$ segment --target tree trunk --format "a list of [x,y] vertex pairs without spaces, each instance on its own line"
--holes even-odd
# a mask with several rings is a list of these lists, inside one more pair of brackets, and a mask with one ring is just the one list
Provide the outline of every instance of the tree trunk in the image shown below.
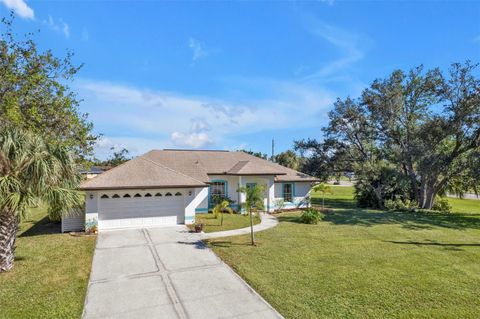
[[379,187],[374,187],[374,192],[376,196],[379,208],[383,208],[383,201],[382,190],[382,186],[377,186]]
[[427,187],[426,193],[425,196],[424,204],[422,208],[427,209],[432,209],[434,202],[435,197],[437,193],[436,189],[433,187]]
[[251,236],[251,244],[254,245],[255,245],[255,241],[253,227],[253,222],[252,211],[250,207],[249,210],[250,220]]
[[415,175],[414,174],[410,174],[409,176],[410,178],[411,190],[411,196],[410,200],[412,200],[418,203],[420,202],[420,197],[419,195],[420,191],[419,189],[417,180]]
[[434,182],[433,183],[427,179],[428,180],[422,181],[420,196],[421,201],[419,204],[421,208],[426,209],[432,209],[434,202],[434,200],[438,192],[439,189],[440,188],[436,186]]
[[422,177],[421,187],[420,188],[419,201],[418,203],[419,207],[423,208],[425,204],[426,192],[426,187]]
[[18,229],[18,217],[11,213],[4,211],[0,213],[0,273],[11,270],[13,268],[15,253],[15,246],[16,236]]

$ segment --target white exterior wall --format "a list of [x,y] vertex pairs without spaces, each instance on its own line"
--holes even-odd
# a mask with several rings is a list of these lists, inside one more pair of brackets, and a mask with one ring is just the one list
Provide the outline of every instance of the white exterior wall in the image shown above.
[[[85,224],[96,224],[98,221],[99,204],[100,198],[104,193],[111,198],[114,194],[118,194],[122,199],[124,194],[128,193],[133,197],[134,194],[139,193],[143,196],[147,193],[154,195],[157,191],[163,194],[169,192],[173,194],[179,191],[183,194],[184,206],[184,220],[178,221],[187,224],[195,223],[195,213],[204,213],[208,212],[208,201],[209,191],[207,186],[203,188],[183,188],[161,189],[145,189],[86,191],[85,210],[85,215],[67,217],[62,220],[62,231],[78,230],[83,228]],[[242,176],[212,175],[209,179],[227,181],[227,193],[230,198],[235,201],[234,208],[238,208],[239,203],[244,202],[245,194],[237,192],[239,186],[243,187],[250,183],[255,183],[266,186],[265,207],[269,212],[275,211],[275,200],[283,199],[282,188],[282,183],[274,183],[274,176]],[[285,203],[285,208],[296,208],[309,194],[311,187],[311,182],[292,182],[294,191],[294,199],[292,203]]]
[[184,203],[183,207],[185,208],[184,219],[180,221],[186,224],[192,224],[195,220],[195,209],[208,195],[208,188],[175,188],[167,189],[163,188],[161,189],[139,189],[117,190],[110,190],[86,191],[85,209],[85,214],[82,221],[83,225],[86,223],[94,223],[98,222],[98,215],[100,207],[99,203],[101,196],[105,194],[112,198],[113,195],[116,194],[123,198],[123,195],[128,194],[133,197],[136,193],[142,194],[142,199],[146,193],[150,193],[153,197],[158,192],[164,194],[168,192],[174,194],[181,191]]
[[[258,185],[264,185],[266,188],[266,195],[264,203],[266,209],[273,212],[274,190],[274,176],[247,176],[225,175],[208,175],[211,181],[219,180],[227,182],[227,194],[229,198],[236,202],[232,205],[235,209],[239,209],[239,204],[245,202],[245,194],[239,193],[238,190],[239,187],[245,187],[249,183],[255,183]],[[199,205],[196,210],[197,213],[208,213],[208,193],[207,196]]]
[[274,210],[273,204],[274,200],[274,176],[244,176],[242,177],[243,185],[245,186],[249,183],[255,183],[258,185],[264,185],[265,189],[265,193],[264,206],[266,210],[270,212]]
[[287,183],[293,185],[294,192],[293,197],[293,202],[285,202],[285,208],[290,208],[303,207],[307,206],[303,202],[305,198],[309,196],[309,194],[311,187],[311,182],[277,182],[274,186],[275,190],[274,191],[275,201],[283,199],[283,184]]
[[185,224],[191,224],[195,222],[195,215],[197,207],[201,207],[199,205],[204,202],[207,201],[208,195],[208,187],[203,187],[205,188],[195,188],[194,191],[194,195],[188,203],[186,203],[185,214]]

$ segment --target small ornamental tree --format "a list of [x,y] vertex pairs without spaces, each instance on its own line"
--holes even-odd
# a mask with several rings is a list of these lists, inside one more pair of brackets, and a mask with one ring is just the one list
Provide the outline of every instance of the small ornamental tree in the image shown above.
[[252,187],[245,187],[239,188],[238,192],[244,193],[246,196],[245,202],[241,204],[246,210],[249,215],[250,220],[251,236],[251,244],[255,246],[255,241],[253,229],[253,217],[252,212],[260,210],[264,210],[265,185],[255,185]]
[[325,208],[324,202],[325,198],[325,194],[331,194],[332,192],[331,188],[328,184],[324,183],[322,183],[315,185],[312,189],[313,191],[321,194],[322,196],[322,208]]
[[234,212],[233,210],[230,206],[231,202],[230,201],[226,199],[222,199],[222,200],[216,203],[212,211],[216,219],[219,215],[221,218],[221,226],[223,226],[224,217],[223,214],[226,213],[232,214]]

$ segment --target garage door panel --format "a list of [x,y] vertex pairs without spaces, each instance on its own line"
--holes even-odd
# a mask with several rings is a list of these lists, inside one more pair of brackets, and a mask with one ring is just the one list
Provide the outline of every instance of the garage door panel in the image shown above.
[[182,196],[174,196],[170,197],[152,197],[111,198],[100,199],[99,208],[99,229],[127,228],[128,227],[144,227],[162,225],[173,225],[184,222],[184,201]]

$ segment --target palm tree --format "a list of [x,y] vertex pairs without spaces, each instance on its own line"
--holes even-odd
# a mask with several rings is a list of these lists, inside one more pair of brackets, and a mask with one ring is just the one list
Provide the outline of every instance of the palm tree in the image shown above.
[[325,183],[321,183],[316,185],[311,189],[315,192],[322,194],[322,206],[323,210],[325,208],[324,204],[325,194],[331,194],[331,187],[327,184]]
[[264,197],[265,187],[262,185],[255,185],[252,187],[241,187],[238,191],[246,194],[246,198],[244,203],[241,203],[242,206],[244,206],[249,214],[250,219],[251,237],[251,241],[252,245],[255,245],[255,241],[253,229],[253,220],[252,211],[257,210],[264,210]]
[[223,219],[224,221],[223,214],[224,212],[231,214],[233,213],[233,209],[230,206],[230,202],[227,200],[225,199],[215,205],[213,209],[213,213],[216,219],[217,218],[219,214],[221,217],[221,226],[223,226]]
[[0,131],[0,272],[12,270],[15,253],[15,242],[20,218],[26,217],[27,209],[41,201],[49,205],[48,216],[59,216],[81,206],[83,202],[83,197],[81,193],[75,190],[81,179],[74,161],[70,154],[65,148],[47,144],[40,137],[11,126],[4,126]]

